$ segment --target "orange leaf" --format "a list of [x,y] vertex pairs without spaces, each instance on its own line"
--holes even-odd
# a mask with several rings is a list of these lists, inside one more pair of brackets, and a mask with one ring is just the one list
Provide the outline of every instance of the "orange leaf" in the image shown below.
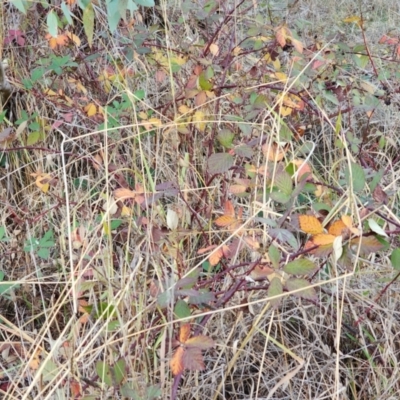
[[211,245],[209,246],[205,247],[207,248],[202,248],[197,251],[197,255],[198,253],[199,255],[207,253],[212,250],[216,248],[218,246],[216,245]]
[[214,223],[218,226],[221,227],[227,227],[237,222],[236,218],[228,215],[224,215],[222,216],[217,218]]
[[323,257],[328,255],[332,252],[333,248],[333,243],[336,237],[332,235],[328,234],[319,234],[317,235],[312,237],[305,245],[305,249],[309,249],[318,245],[319,247],[315,249],[310,251],[311,254],[313,254],[318,257]]
[[346,233],[347,229],[347,227],[342,220],[339,220],[335,221],[331,224],[330,225],[328,229],[328,233],[335,236],[339,236]]
[[352,219],[351,217],[347,215],[343,215],[341,218],[342,221],[346,227],[351,228],[352,226]]
[[114,190],[114,196],[117,200],[122,199],[132,198],[133,200],[136,196],[136,193],[133,191],[129,189],[125,188],[121,188]]
[[315,246],[316,245],[322,246],[324,245],[333,244],[334,240],[335,240],[335,236],[331,234],[320,234],[313,236],[312,239],[311,239]]
[[284,47],[286,45],[286,41],[287,33],[285,26],[284,25],[279,27],[278,27],[275,32],[275,36],[277,41],[281,47]]
[[306,233],[313,235],[321,234],[323,231],[323,227],[321,223],[315,216],[305,215],[299,215],[297,216],[299,228]]
[[185,351],[186,350],[182,347],[178,347],[178,348],[174,354],[170,362],[170,364],[173,375],[177,375],[183,372],[184,369],[183,358]]
[[77,398],[81,395],[81,387],[80,383],[73,379],[70,382],[71,394],[72,394],[74,399]]
[[191,328],[190,323],[184,323],[186,324],[182,324],[180,328],[179,339],[180,342],[183,343],[187,342],[188,338],[189,339],[191,331]]
[[219,249],[210,254],[210,255],[208,258],[210,265],[213,266],[217,265],[223,256],[223,252],[221,248],[219,248]]

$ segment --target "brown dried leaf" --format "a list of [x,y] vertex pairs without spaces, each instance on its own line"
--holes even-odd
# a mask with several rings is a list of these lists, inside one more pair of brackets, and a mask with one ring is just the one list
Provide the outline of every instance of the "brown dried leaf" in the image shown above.
[[184,353],[183,354],[183,367],[186,369],[193,371],[197,371],[204,370],[205,366],[204,365],[204,361],[203,357],[202,352],[199,348],[195,347],[193,348],[185,349]]
[[196,336],[189,339],[185,342],[185,347],[188,349],[193,348],[197,348],[202,350],[206,350],[214,346],[215,344],[213,340],[209,337],[204,335],[198,335],[200,336]]
[[375,253],[383,249],[384,245],[378,241],[378,239],[374,236],[367,236],[365,237],[358,237],[351,240],[350,242],[353,248],[356,250],[361,242],[360,252],[364,255],[367,255],[371,253]]

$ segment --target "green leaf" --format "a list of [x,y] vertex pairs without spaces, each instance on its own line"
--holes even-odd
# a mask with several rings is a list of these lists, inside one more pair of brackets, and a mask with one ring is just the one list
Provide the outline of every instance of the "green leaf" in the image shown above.
[[104,302],[101,302],[98,307],[98,311],[96,315],[96,318],[102,318],[105,320],[109,318],[110,317],[115,317],[116,314],[115,307],[114,305]]
[[41,135],[39,131],[34,131],[29,134],[27,138],[27,146],[31,146],[35,144],[40,140],[41,136]]
[[136,400],[142,400],[142,398],[138,392],[137,391],[137,390],[131,387],[130,384],[126,383],[121,388],[121,394],[125,397]]
[[346,181],[348,186],[352,186],[352,187],[355,192],[359,192],[363,190],[365,185],[365,176],[364,171],[361,166],[357,164],[352,162],[346,169],[345,171],[345,175]]
[[9,283],[6,281],[4,281],[5,275],[4,271],[1,271],[0,269],[0,295],[2,295],[8,298],[7,293],[13,289],[18,289],[20,285],[18,284],[13,283]]
[[207,289],[200,289],[196,295],[194,296],[190,296],[188,302],[189,300],[189,304],[191,304],[202,305],[207,304],[216,300],[216,298],[213,292],[212,292]]
[[89,46],[92,47],[94,31],[94,19],[95,21],[94,9],[92,3],[89,3],[87,7],[84,9],[83,14],[83,25],[84,29],[88,42]]
[[340,134],[342,126],[342,115],[340,111],[336,121],[335,128],[335,132],[338,136]]
[[[274,277],[271,281],[267,292],[267,296],[268,298],[273,297],[279,295],[283,293],[283,289],[281,281],[278,277]],[[272,307],[277,307],[280,303],[282,301],[282,297],[274,299],[270,300],[269,300],[271,304]]]
[[217,136],[217,139],[221,145],[228,149],[229,149],[233,147],[233,140],[235,136],[235,134],[228,129],[222,129]]
[[23,0],[10,0],[10,3],[14,5],[18,10],[24,14],[26,14],[27,8],[27,1]]
[[50,255],[50,252],[48,248],[40,248],[37,252],[37,254],[40,258],[44,259],[48,259]]
[[379,235],[386,237],[388,237],[388,236],[384,230],[374,219],[370,218],[369,217],[368,222],[369,226],[371,230]]
[[210,156],[208,160],[208,170],[211,174],[215,174],[227,172],[233,165],[234,163],[234,159],[232,155],[228,153],[215,153]]
[[47,17],[47,24],[48,30],[51,36],[53,37],[57,37],[58,35],[58,20],[57,16],[52,9],[48,14]]
[[108,22],[109,28],[112,34],[115,31],[121,18],[121,17],[118,5],[119,0],[108,0],[107,3],[107,12]]
[[42,247],[50,247],[54,246],[55,243],[54,242],[53,232],[54,231],[50,230],[46,232],[40,240],[39,242],[39,246]]
[[270,198],[275,201],[279,203],[284,204],[288,203],[290,200],[290,195],[288,195],[284,193],[275,191],[275,192],[270,193]]
[[98,361],[95,366],[97,374],[98,375],[101,382],[111,387],[112,385],[112,378],[110,370],[110,367],[103,361]]
[[234,150],[235,154],[241,157],[249,158],[250,159],[253,155],[254,154],[253,150],[250,146],[243,144],[242,145],[236,146]]
[[370,191],[373,192],[377,186],[381,181],[385,171],[385,168],[381,168],[377,173],[375,173],[372,180],[369,184]]
[[61,9],[69,25],[73,26],[73,20],[72,15],[73,15],[68,7],[65,2],[62,2],[61,5]]
[[146,391],[147,396],[147,400],[154,400],[159,398],[162,394],[162,392],[159,385],[153,385],[149,387],[148,387]]
[[191,314],[190,308],[186,302],[182,300],[178,300],[174,308],[174,314],[176,315],[177,319],[182,319],[190,316]]
[[274,267],[274,268],[278,268],[279,266],[281,255],[280,251],[279,250],[276,246],[272,245],[271,245],[268,250],[268,255],[271,262]]
[[300,297],[311,300],[315,300],[317,297],[314,288],[308,286],[310,286],[310,285],[308,281],[304,279],[294,278],[290,278],[292,279],[287,280],[285,285],[288,291],[291,292],[301,289],[304,289],[293,294],[294,296],[299,297]]
[[392,253],[390,257],[391,262],[394,269],[399,270],[400,270],[400,248],[396,248]]
[[292,133],[292,132],[288,126],[284,124],[283,123],[280,127],[279,134],[279,141],[282,142],[291,142],[293,134]]
[[42,377],[43,382],[49,382],[56,378],[56,376],[58,376],[60,372],[60,367],[50,358],[45,360],[44,359],[44,364],[42,367],[42,374],[41,379]]
[[205,72],[202,72],[199,76],[198,80],[199,86],[202,90],[210,91],[213,87],[213,84],[207,80],[206,75],[205,77]]
[[135,3],[139,5],[147,7],[151,7],[155,6],[155,4],[154,0],[134,0]]
[[288,172],[287,172],[283,170],[277,173],[275,180],[275,184],[278,189],[285,194],[289,196],[291,195],[293,185],[291,177]]
[[310,273],[316,269],[315,265],[312,261],[308,259],[302,258],[303,259],[298,259],[291,262],[285,265],[283,269],[286,273],[294,275],[305,275]]
[[0,241],[3,242],[8,242],[10,239],[6,236],[5,235],[6,230],[4,226],[0,226]]
[[126,364],[124,359],[119,359],[115,364],[113,368],[114,375],[114,379],[116,384],[119,385],[121,384],[125,376],[126,372]]

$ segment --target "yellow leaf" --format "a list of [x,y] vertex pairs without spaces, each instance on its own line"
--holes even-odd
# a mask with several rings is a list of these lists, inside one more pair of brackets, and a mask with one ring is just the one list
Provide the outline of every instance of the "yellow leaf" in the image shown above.
[[280,106],[279,112],[282,117],[285,117],[289,115],[293,112],[293,109],[289,107],[282,106],[281,108]]
[[154,126],[160,126],[162,123],[160,119],[156,118],[152,117],[154,118],[150,118],[148,121]]
[[123,206],[121,212],[121,216],[130,216],[132,214],[132,210],[126,206]]
[[352,16],[345,18],[343,21],[343,22],[348,23],[355,23],[359,26],[361,26],[361,22],[362,22],[361,18],[358,16]]
[[30,175],[36,177],[36,178],[35,182],[37,186],[42,192],[47,193],[49,189],[50,185],[49,183],[52,179],[51,175],[44,173],[33,173]]
[[276,72],[275,75],[278,80],[284,82],[286,82],[287,78],[287,75],[283,72]]
[[275,71],[279,71],[281,68],[281,64],[279,58],[276,58],[273,62],[272,60],[272,64],[275,70]]
[[293,45],[297,52],[302,53],[303,53],[303,46],[302,42],[298,41],[300,40],[294,39],[292,36],[290,39]]
[[206,127],[205,117],[205,113],[202,111],[196,111],[193,116],[193,122],[195,122],[195,125],[198,130],[202,132],[204,132]]
[[217,44],[212,43],[209,48],[212,55],[217,56],[219,52],[219,48]]
[[44,94],[48,95],[49,96],[56,96],[59,94],[54,91],[50,89],[46,89],[44,92]]
[[180,107],[179,105],[178,111],[182,114],[186,114],[191,112],[192,110],[192,109],[185,105],[181,105]]
[[95,104],[94,103],[90,103],[84,108],[88,116],[94,116],[97,112],[97,108]]

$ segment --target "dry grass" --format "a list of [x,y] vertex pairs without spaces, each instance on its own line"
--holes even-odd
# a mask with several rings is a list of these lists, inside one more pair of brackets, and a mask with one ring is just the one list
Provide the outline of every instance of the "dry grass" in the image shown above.
[[[12,67],[8,72],[11,83],[20,90],[14,101],[17,118],[27,115],[45,139],[27,147],[28,127],[0,152],[0,227],[4,227],[7,240],[0,241],[0,270],[19,287],[0,297],[0,389],[4,399],[104,399],[135,398],[121,393],[119,384],[108,386],[99,377],[96,362],[113,365],[122,358],[126,362],[125,380],[141,399],[146,399],[146,389],[155,385],[166,400],[178,386],[171,374],[172,339],[177,335],[180,322],[173,311],[174,299],[165,310],[157,304],[158,291],[166,290],[195,269],[202,268],[207,257],[197,252],[208,245],[229,243],[230,235],[212,224],[222,212],[224,202],[229,196],[236,207],[243,206],[243,227],[268,247],[272,241],[264,219],[278,220],[286,211],[285,207],[251,192],[246,199],[229,195],[228,186],[239,173],[230,171],[212,179],[207,170],[207,159],[213,151],[215,131],[238,123],[228,118],[233,108],[226,92],[208,100],[207,129],[201,130],[198,123],[188,124],[188,134],[178,130],[187,117],[178,110],[185,85],[197,60],[201,62],[201,40],[212,35],[200,24],[196,26],[181,1],[170,4],[162,0],[152,23],[162,22],[154,42],[170,58],[189,50],[193,57],[177,74],[170,71],[163,83],[156,80],[160,62],[140,53],[132,54],[131,43],[138,38],[138,31],[147,32],[145,12],[136,13],[134,28],[125,27],[112,36],[106,28],[105,15],[96,10],[96,45],[50,50],[44,39],[44,24],[21,15],[9,4],[2,4],[3,39],[11,29],[26,29],[25,46],[7,45],[2,53]],[[225,267],[239,266],[229,273],[205,272],[199,284],[210,279],[209,288],[220,300],[192,307],[191,321],[196,332],[213,338],[216,346],[205,353],[205,371],[184,373],[179,383],[178,399],[397,399],[400,392],[399,376],[400,288],[389,260],[391,250],[398,247],[398,225],[389,224],[385,229],[397,232],[390,239],[390,248],[367,257],[355,256],[349,269],[320,260],[321,268],[313,282],[319,298],[313,302],[283,293],[281,306],[273,308],[267,298],[268,283],[242,280],[262,252],[247,248],[224,262]],[[303,43],[345,42],[350,46],[363,41],[359,29],[342,21],[362,10],[369,24],[365,35],[372,54],[379,51],[378,38],[399,26],[400,7],[397,1],[330,2],[299,0],[290,9],[276,1],[267,5],[245,2],[246,13],[235,13],[234,33],[220,29],[220,52],[227,51],[229,39],[240,44],[258,13],[269,16],[267,24],[277,24],[285,17],[289,27],[297,30]],[[399,225],[399,221],[398,96],[394,93],[391,105],[378,109],[370,122],[362,109],[342,116],[347,131],[360,132],[368,122],[372,127],[366,151],[378,166],[388,166],[380,184],[392,197],[379,211]],[[319,181],[342,188],[344,166],[358,155],[335,145],[335,119],[306,115],[301,122],[314,125],[299,141],[291,141],[284,158],[290,161],[299,157],[304,146],[315,146],[308,158]],[[250,136],[239,133],[240,140],[271,143],[278,140],[283,119],[266,107],[244,123],[252,127]],[[60,76],[49,70],[28,91],[22,82],[51,54],[68,55],[79,64],[67,69]],[[347,190],[330,198],[337,214],[350,213],[357,226],[362,226],[360,211],[368,196]],[[259,84],[248,79],[248,69],[260,63],[260,54],[241,57],[241,69],[231,75],[226,85],[241,82],[240,95],[258,90]],[[88,104],[120,106],[124,97],[129,104],[118,116],[118,129],[110,128],[115,110],[104,117],[98,113],[89,117],[83,108]],[[25,248],[31,237],[40,240],[50,229],[55,237],[47,260],[38,256],[39,247]],[[114,191],[122,186],[139,191],[147,202],[124,200],[125,208],[115,202]],[[125,68],[132,72],[106,83],[97,79],[108,68]],[[309,195],[294,203],[291,212],[307,212],[315,198]],[[52,179],[48,193],[35,184],[34,173],[47,173]],[[177,233],[168,229],[168,209],[174,210],[179,218]],[[259,145],[250,161],[259,168],[264,161]],[[321,116],[334,113],[314,99]],[[374,146],[374,135],[387,138],[383,147]],[[283,258],[296,251],[281,245]],[[46,89],[61,89],[62,95],[46,94]],[[228,302],[220,301],[238,284]],[[397,89],[396,81],[387,81],[388,86]],[[216,77],[225,72],[215,65]],[[78,23],[74,33],[84,36]],[[38,5],[34,6],[38,15],[45,15]],[[158,118],[149,128],[148,117]],[[134,98],[143,89],[144,99]],[[224,12],[209,28],[216,27]],[[373,75],[369,64],[364,73]],[[261,177],[259,187],[268,187]],[[86,89],[80,92],[77,81]]]

